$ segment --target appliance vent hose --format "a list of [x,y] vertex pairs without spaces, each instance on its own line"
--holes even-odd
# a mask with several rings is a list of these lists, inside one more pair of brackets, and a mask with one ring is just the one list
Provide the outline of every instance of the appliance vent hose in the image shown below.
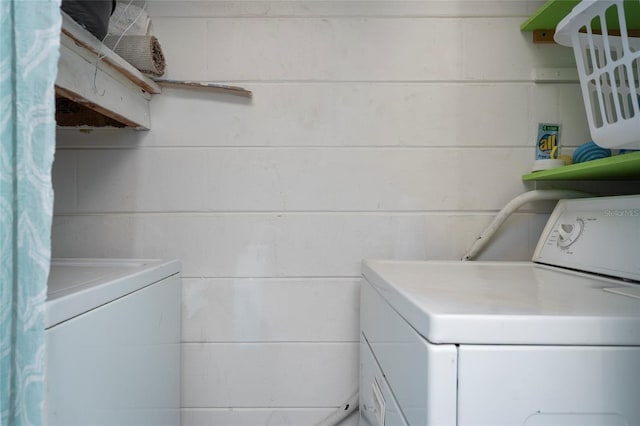
[[534,190],[522,194],[513,199],[506,205],[500,211],[486,229],[477,238],[469,249],[464,255],[461,260],[466,261],[472,260],[481,252],[504,222],[518,209],[523,205],[532,201],[553,200],[590,197],[594,195],[585,192],[573,190]]
[[357,390],[354,394],[349,397],[349,399],[340,406],[332,413],[322,421],[316,425],[318,426],[337,426],[345,419],[355,411],[358,409],[359,399],[359,394]]

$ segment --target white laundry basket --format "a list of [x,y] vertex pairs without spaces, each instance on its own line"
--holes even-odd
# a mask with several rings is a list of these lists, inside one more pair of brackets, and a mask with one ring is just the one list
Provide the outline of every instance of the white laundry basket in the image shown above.
[[[630,37],[627,33],[627,28],[640,29],[640,15],[635,16],[635,11],[640,11],[640,0],[583,0],[558,24],[554,38],[556,42],[562,45],[573,47],[577,65],[583,97],[592,138],[600,146],[610,148],[640,148],[640,38]],[[610,27],[619,28],[613,31]]]

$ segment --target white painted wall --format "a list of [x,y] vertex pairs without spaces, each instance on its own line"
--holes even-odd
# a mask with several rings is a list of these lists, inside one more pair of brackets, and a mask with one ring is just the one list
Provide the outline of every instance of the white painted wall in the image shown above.
[[[519,178],[530,170],[538,121],[562,122],[562,143],[575,146],[589,139],[578,87],[575,83],[535,84],[532,79],[534,69],[575,66],[570,49],[551,45],[534,45],[518,26],[541,5],[541,1],[286,1],[153,1],[148,8],[168,62],[168,78],[212,81],[243,86],[255,92],[252,101],[225,95],[167,89],[152,100],[152,131],[105,130],[88,133],[60,130],[54,173],[57,210],[52,233],[55,257],[177,257],[183,261],[183,425],[309,425],[319,421],[356,389],[358,364],[358,277],[361,258],[458,259],[502,205],[529,188]],[[517,213],[483,258],[522,260],[529,258],[551,204]]]

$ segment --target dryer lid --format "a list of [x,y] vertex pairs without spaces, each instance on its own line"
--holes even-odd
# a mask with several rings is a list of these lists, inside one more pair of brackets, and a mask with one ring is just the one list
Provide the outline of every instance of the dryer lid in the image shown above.
[[363,263],[363,276],[412,327],[432,343],[472,344],[582,345],[640,345],[640,300],[605,290],[633,285],[625,282],[528,262],[397,261],[382,261],[368,260]]

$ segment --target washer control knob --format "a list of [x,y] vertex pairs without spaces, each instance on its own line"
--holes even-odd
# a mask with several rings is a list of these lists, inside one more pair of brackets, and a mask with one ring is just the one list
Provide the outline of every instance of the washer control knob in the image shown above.
[[584,221],[578,218],[574,223],[561,223],[558,227],[558,246],[562,249],[566,249],[571,245],[578,239],[582,232],[584,228]]

